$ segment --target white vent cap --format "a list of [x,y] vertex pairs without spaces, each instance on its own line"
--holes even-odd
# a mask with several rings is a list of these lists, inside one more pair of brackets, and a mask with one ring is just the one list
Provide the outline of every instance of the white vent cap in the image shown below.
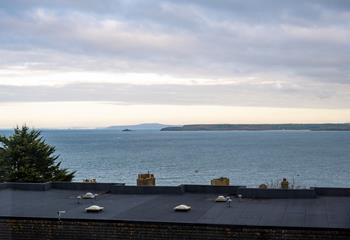
[[82,197],[84,199],[91,199],[95,198],[96,195],[90,192],[85,193]]
[[84,209],[88,212],[98,212],[104,210],[104,207],[98,206],[96,205],[92,205],[87,208]]
[[219,196],[214,200],[217,202],[226,202],[227,200],[228,199],[224,196],[221,195]]
[[191,210],[191,206],[186,205],[182,204],[180,205],[179,205],[175,207],[174,208],[175,211],[187,211]]

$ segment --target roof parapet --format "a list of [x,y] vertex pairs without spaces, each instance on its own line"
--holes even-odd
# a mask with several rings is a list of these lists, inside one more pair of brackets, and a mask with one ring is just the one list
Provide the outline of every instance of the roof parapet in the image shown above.
[[187,184],[176,186],[127,186],[123,183],[93,183],[71,182],[58,182],[36,183],[4,182],[0,184],[0,189],[28,190],[29,191],[47,191],[51,189],[80,190],[80,191],[107,192],[114,194],[180,194],[189,193],[208,194],[233,195],[235,196],[240,195],[244,198],[269,199],[280,199],[285,198],[289,199],[296,198],[315,198],[319,196],[350,196],[350,188],[315,187],[308,189],[270,189],[248,188],[245,186],[222,186],[200,185]]

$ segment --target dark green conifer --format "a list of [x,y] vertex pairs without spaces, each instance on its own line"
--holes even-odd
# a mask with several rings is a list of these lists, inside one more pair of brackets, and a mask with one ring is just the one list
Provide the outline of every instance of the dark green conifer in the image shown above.
[[75,172],[70,172],[66,169],[60,168],[61,162],[56,161],[60,157],[55,154],[55,147],[48,144],[45,141],[41,136],[40,130],[30,129],[26,126],[22,126],[21,128],[18,127],[14,129],[14,134],[8,137],[2,136],[0,134],[0,181],[13,182],[37,182],[60,181],[70,181],[73,179]]

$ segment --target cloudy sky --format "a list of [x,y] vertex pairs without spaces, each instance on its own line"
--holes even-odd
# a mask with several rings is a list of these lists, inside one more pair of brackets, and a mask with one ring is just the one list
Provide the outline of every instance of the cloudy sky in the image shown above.
[[230,0],[166,1],[143,0],[97,1],[87,0],[77,1],[1,0],[0,5],[0,127],[10,127],[24,123],[37,127],[94,127],[145,122],[160,122],[170,124],[205,123],[275,123],[298,122],[350,122],[350,0],[310,1],[250,0],[240,1]]

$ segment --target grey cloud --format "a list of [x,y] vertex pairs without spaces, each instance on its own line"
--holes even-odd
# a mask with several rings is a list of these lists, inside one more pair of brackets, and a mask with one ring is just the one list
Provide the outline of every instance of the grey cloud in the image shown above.
[[119,84],[73,84],[62,86],[51,87],[47,86],[30,86],[24,87],[0,85],[0,102],[38,102],[61,101],[93,101],[116,102],[120,104],[157,104],[180,105],[215,105],[238,106],[258,106],[281,107],[299,107],[322,108],[350,108],[350,99],[349,88],[344,88],[344,86],[325,86],[323,90],[319,90],[319,88],[303,88],[299,86],[290,86],[286,84],[267,83],[269,84],[249,84],[201,85],[194,86],[176,85],[141,85]]
[[[302,98],[305,105],[347,106],[346,101],[348,97],[342,88],[332,84],[350,85],[350,2],[346,0],[340,1],[313,0],[307,1],[254,0],[240,1],[229,0],[215,1],[208,0],[146,1],[140,0],[126,1],[68,1],[6,0],[0,2],[0,50],[0,70],[23,65],[32,70],[63,71],[86,71],[90,70],[116,72],[150,72],[182,77],[213,78],[231,78],[255,76],[266,76],[265,80],[277,81],[282,75],[290,86],[297,82],[304,86],[301,90],[275,91],[263,89],[249,85],[236,89],[231,86],[201,87],[194,88],[173,86],[174,98],[167,86],[137,87],[133,86],[131,92],[121,90],[128,85],[111,88],[117,93],[108,95],[108,89],[101,89],[102,95],[98,94],[87,95],[87,85],[70,85],[58,90],[69,100],[102,100],[129,101],[127,94],[135,94],[131,99],[138,99],[137,102],[156,102],[152,96],[158,96],[158,102],[191,104],[201,102],[210,104],[212,98],[216,104],[243,104],[242,98],[250,104],[285,105],[302,105]],[[22,91],[25,99],[40,100],[38,96],[48,100],[55,100],[53,89],[36,88],[37,96],[26,95],[28,88],[18,89],[14,92]],[[2,86],[3,101],[11,99]],[[19,94],[12,96],[14,100],[23,97]],[[194,97],[203,94],[208,98]],[[195,92],[195,96],[190,95],[191,90]],[[338,93],[333,93],[328,89],[333,89]],[[274,98],[280,99],[273,103]],[[261,101],[264,97],[269,100]]]

